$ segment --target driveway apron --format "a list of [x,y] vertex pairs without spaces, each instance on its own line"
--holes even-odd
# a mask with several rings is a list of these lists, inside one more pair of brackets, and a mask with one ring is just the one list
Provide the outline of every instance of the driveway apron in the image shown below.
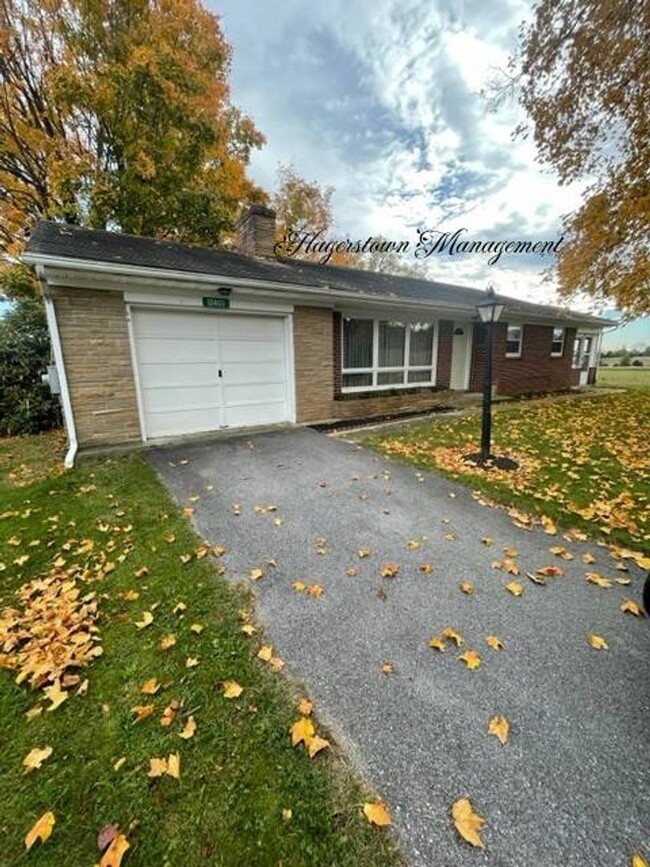
[[[412,867],[462,867],[484,863],[504,867],[629,867],[632,852],[650,848],[650,622],[619,611],[623,599],[641,600],[642,572],[630,565],[631,586],[596,587],[585,580],[585,571],[596,570],[613,580],[620,573],[606,548],[517,528],[504,510],[482,505],[469,489],[312,430],[302,429],[153,450],[149,458],[179,504],[194,506],[193,522],[201,537],[228,550],[222,559],[229,580],[250,582],[250,569],[260,567],[265,576],[254,584],[258,619],[289,673],[304,684],[315,703],[318,719],[345,749],[357,770],[389,805],[401,847]],[[466,796],[485,819],[485,851],[474,849],[458,837],[449,816],[453,801]],[[504,588],[513,576],[491,566],[509,547],[517,548],[523,596],[515,597]],[[453,627],[465,644],[440,652],[427,646],[429,638]],[[550,564],[562,566],[565,574],[535,586],[524,574]],[[486,730],[494,715],[504,715],[512,725],[505,747]],[[317,598],[294,591],[292,581],[323,586],[325,593]],[[469,670],[458,656],[471,648],[483,659],[478,670]],[[610,650],[595,651],[586,641],[588,632],[604,636]],[[548,551],[551,545],[565,545],[576,557],[564,562]],[[489,634],[501,638],[506,648],[495,652],[484,643]],[[395,578],[382,577],[379,571],[389,563],[399,567]],[[472,596],[459,591],[463,580],[475,585]],[[588,551],[597,559],[587,567],[580,558]],[[392,662],[394,674],[382,673],[383,662]]]

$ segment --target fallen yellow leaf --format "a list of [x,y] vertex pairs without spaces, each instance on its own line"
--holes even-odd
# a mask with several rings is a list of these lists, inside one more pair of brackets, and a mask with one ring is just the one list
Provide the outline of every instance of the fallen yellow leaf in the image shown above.
[[631,863],[631,867],[649,867],[648,861],[646,860],[644,856],[638,853],[633,853]]
[[385,674],[390,674],[394,673],[394,664],[390,661],[384,661],[381,665],[381,671]]
[[169,755],[167,765],[167,775],[168,775],[176,779],[180,779],[180,757],[178,753],[173,753]]
[[303,741],[307,747],[309,741],[315,736],[315,729],[312,720],[308,717],[303,716],[291,726],[290,730],[292,746],[296,746]]
[[498,651],[504,649],[504,645],[500,638],[496,637],[498,636],[488,635],[485,640],[487,645],[491,648]]
[[324,589],[321,585],[315,584],[309,587],[309,594],[311,597],[318,598],[326,593]]
[[513,581],[506,584],[506,588],[513,596],[520,597],[523,593],[523,586],[517,582]]
[[238,697],[243,693],[243,689],[236,681],[232,680],[226,680],[223,684],[223,694],[224,698],[229,699],[234,699]]
[[193,715],[190,715],[187,720],[182,732],[179,733],[179,737],[185,740],[188,740],[193,737],[197,729],[197,726]]
[[605,650],[609,649],[606,641],[602,637],[592,633],[587,633],[587,641],[591,647],[597,650]]
[[474,812],[469,799],[465,798],[461,798],[454,803],[452,807],[452,818],[455,826],[459,834],[469,843],[473,846],[481,848],[485,848],[484,844],[480,836],[480,833],[485,824],[485,819]]
[[31,750],[23,760],[22,764],[24,769],[23,773],[25,774],[37,769],[41,768],[43,762],[52,754],[53,749],[50,745],[43,748],[35,748]]
[[200,660],[198,658],[194,657],[188,657],[185,664],[187,669],[196,667],[200,664]]
[[603,576],[597,572],[589,572],[585,574],[585,578],[588,582],[600,587],[605,588],[610,588],[613,586],[611,581]]
[[626,600],[621,604],[620,609],[622,612],[631,614],[635,616],[641,617],[645,616],[645,612],[643,608],[637,603],[633,600]]
[[460,591],[467,595],[472,595],[474,591],[473,583],[465,581],[460,583]]
[[366,802],[363,806],[363,812],[365,816],[370,823],[381,827],[391,825],[392,821],[387,806],[382,802]]
[[141,694],[148,695],[154,695],[158,692],[161,687],[161,685],[155,677],[146,681],[142,686],[140,690]]
[[241,627],[241,631],[243,632],[250,637],[250,636],[254,635],[257,631],[255,627],[250,624],[246,624]]
[[136,621],[135,624],[136,628],[140,629],[144,629],[152,624],[154,619],[153,615],[150,611],[146,611],[142,613],[142,618],[140,621]]
[[314,756],[322,750],[328,748],[330,745],[329,741],[316,735],[315,735],[307,741],[306,744],[310,758],[314,758]]
[[449,640],[454,641],[457,646],[461,646],[463,643],[462,637],[451,628],[445,628],[442,633],[443,637]]
[[58,708],[61,704],[69,698],[69,693],[61,689],[60,683],[57,679],[52,686],[43,689],[44,693],[51,703],[46,709],[47,712],[51,712]]
[[25,837],[25,843],[26,849],[28,852],[39,838],[43,844],[47,841],[51,835],[56,820],[53,812],[48,811],[39,818]]
[[428,642],[428,646],[439,651],[444,652],[446,646],[444,642],[441,638],[437,636],[433,636]]
[[167,763],[167,759],[163,758],[150,758],[150,768],[147,775],[151,778],[158,778],[166,774],[168,768]]
[[420,564],[418,568],[423,574],[429,574],[433,571],[433,567],[431,563],[426,562],[421,564]]
[[313,710],[313,703],[308,699],[302,698],[298,705],[298,710],[301,715],[306,716],[310,716]]
[[260,580],[264,575],[263,570],[258,567],[255,567],[250,570],[250,578],[255,581]]
[[118,833],[111,842],[104,854],[100,862],[99,867],[121,867],[122,860],[126,852],[131,847],[125,835]]
[[131,712],[135,714],[136,717],[133,724],[140,722],[153,714],[155,707],[152,703],[148,705],[138,705],[132,708]]
[[495,735],[503,746],[507,741],[510,730],[510,725],[507,719],[502,716],[495,716],[490,719],[488,726],[488,733]]
[[386,563],[379,571],[381,576],[385,578],[392,578],[396,577],[398,573],[400,568],[398,564],[390,563]]
[[113,770],[117,772],[118,771],[123,767],[127,760],[125,756],[123,756],[116,761],[113,766]]
[[268,662],[272,658],[273,654],[273,647],[270,645],[263,645],[257,653],[257,657],[263,661]]
[[464,661],[468,669],[474,670],[479,668],[481,664],[481,658],[476,652],[472,650],[468,650],[463,654],[459,656],[459,660]]
[[176,643],[176,636],[172,634],[164,635],[159,644],[159,648],[162,650],[166,650],[172,648]]
[[202,624],[196,623],[192,623],[189,630],[196,634],[200,634],[203,631],[204,627]]

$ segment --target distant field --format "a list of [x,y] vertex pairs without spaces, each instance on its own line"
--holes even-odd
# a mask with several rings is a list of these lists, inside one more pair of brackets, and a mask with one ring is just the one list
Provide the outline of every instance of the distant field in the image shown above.
[[607,368],[600,367],[597,373],[597,385],[606,386],[631,387],[637,387],[650,388],[650,367],[639,368],[635,367],[624,368],[606,367]]

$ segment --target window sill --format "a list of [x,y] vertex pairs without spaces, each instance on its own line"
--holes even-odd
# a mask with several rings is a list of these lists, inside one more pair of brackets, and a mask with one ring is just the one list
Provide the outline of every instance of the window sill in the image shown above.
[[369,398],[390,397],[404,395],[406,396],[426,392],[434,393],[445,390],[442,386],[438,386],[432,383],[425,383],[421,385],[412,385],[398,386],[392,385],[384,387],[378,387],[363,389],[342,390],[339,394],[335,395],[334,400],[342,401]]

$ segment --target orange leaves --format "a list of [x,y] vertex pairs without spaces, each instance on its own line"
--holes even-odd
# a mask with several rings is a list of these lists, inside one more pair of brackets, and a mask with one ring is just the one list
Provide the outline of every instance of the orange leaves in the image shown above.
[[137,705],[132,708],[131,711],[135,715],[134,724],[142,721],[150,716],[154,713],[155,707],[152,703],[148,705]]
[[366,802],[363,806],[363,812],[368,822],[380,827],[390,826],[392,822],[389,811],[385,803],[379,801],[377,802]]
[[388,563],[379,569],[379,574],[384,578],[395,578],[398,574],[400,568],[398,564],[392,563]]
[[462,593],[466,595],[472,595],[474,592],[474,585],[468,581],[464,581],[460,583],[459,587]]
[[16,683],[28,682],[32,688],[41,688],[50,700],[49,710],[55,710],[70,694],[61,688],[70,668],[76,676],[79,669],[87,666],[102,653],[96,623],[98,612],[98,596],[94,593],[82,594],[82,589],[76,579],[65,573],[54,571],[46,576],[24,584],[17,593],[21,608],[6,608],[0,615],[0,666],[18,671]]
[[299,580],[292,582],[292,588],[298,593],[307,595],[313,598],[318,598],[325,594],[325,589],[319,584],[308,585],[304,582]]
[[475,812],[468,798],[461,798],[454,803],[452,807],[452,819],[456,829],[463,839],[475,847],[481,848],[485,848],[484,844],[481,838],[480,833],[485,824],[485,819]]
[[25,838],[25,845],[27,852],[33,847],[38,839],[41,843],[45,843],[50,837],[56,821],[54,813],[49,810],[39,818],[27,834]]

